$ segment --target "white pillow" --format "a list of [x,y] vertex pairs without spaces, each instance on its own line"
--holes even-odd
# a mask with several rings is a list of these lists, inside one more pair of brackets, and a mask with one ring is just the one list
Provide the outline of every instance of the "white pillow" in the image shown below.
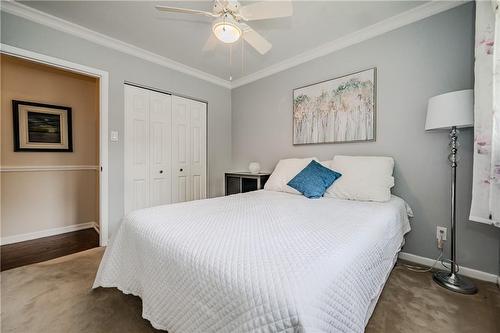
[[292,158],[290,159],[283,159],[279,161],[274,170],[267,181],[264,187],[265,190],[284,192],[295,194],[302,194],[286,184],[293,178],[301,171],[313,160],[317,161],[317,158],[305,158],[301,159],[297,158]]
[[390,200],[391,194],[390,190],[394,185],[393,171],[394,165],[394,161],[392,157],[364,156],[335,156],[329,167],[343,175],[335,181],[325,194],[325,196],[343,199],[366,201],[377,201],[382,202]]

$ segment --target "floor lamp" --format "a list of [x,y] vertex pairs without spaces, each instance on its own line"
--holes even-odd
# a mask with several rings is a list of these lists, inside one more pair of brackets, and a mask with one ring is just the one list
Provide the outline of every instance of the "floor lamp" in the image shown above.
[[450,271],[441,271],[433,273],[433,280],[441,286],[449,290],[465,294],[473,294],[477,292],[477,289],[473,283],[467,279],[457,274],[456,255],[456,177],[458,141],[458,136],[459,132],[456,128],[473,127],[473,90],[463,90],[442,94],[429,99],[425,129],[429,130],[450,129],[450,153],[448,157],[451,167],[451,264]]

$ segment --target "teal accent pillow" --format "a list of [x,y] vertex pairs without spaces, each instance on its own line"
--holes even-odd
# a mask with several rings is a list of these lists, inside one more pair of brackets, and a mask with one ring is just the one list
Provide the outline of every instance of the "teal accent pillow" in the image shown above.
[[291,180],[289,181],[287,185],[295,189],[308,198],[319,198],[323,196],[326,191],[334,182],[336,180],[341,177],[341,174],[330,169],[313,160],[300,172]]

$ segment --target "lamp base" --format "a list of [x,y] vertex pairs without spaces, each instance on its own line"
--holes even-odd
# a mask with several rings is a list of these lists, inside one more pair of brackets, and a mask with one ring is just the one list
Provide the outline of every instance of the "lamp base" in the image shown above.
[[477,289],[475,285],[469,280],[455,273],[448,272],[444,272],[440,271],[433,274],[433,280],[440,286],[452,291],[464,294],[473,294],[477,293]]

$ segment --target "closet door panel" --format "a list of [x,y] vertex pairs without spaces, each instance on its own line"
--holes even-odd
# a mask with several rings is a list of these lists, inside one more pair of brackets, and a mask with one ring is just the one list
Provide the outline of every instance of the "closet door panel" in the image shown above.
[[148,91],[130,86],[125,86],[125,180],[124,188],[125,194],[125,214],[136,209],[144,208],[149,206],[149,138],[148,134],[149,124],[149,96]]
[[125,148],[125,212],[146,207],[206,198],[206,127],[207,105],[201,102],[126,85],[125,90],[125,132],[124,136]]
[[180,202],[192,200],[192,194],[190,190],[190,181],[189,177],[190,171],[190,139],[189,135],[190,121],[190,100],[173,95],[172,100],[172,202]]
[[198,101],[191,101],[190,124],[190,174],[190,183],[193,200],[203,199],[206,198],[206,104]]
[[162,205],[171,203],[171,188],[172,184],[171,179],[171,96],[166,94],[150,91],[150,128],[149,133],[150,137],[149,141],[150,157],[150,206]]

